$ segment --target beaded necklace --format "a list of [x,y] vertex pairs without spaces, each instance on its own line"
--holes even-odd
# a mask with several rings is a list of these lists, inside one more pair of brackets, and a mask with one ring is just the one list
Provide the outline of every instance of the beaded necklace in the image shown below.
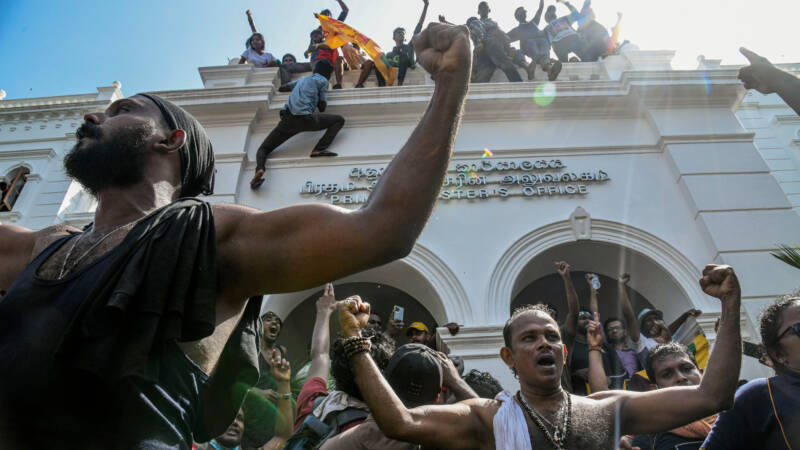
[[[571,418],[571,399],[570,395],[564,392],[566,399],[566,409],[562,404],[558,415],[560,426],[554,425],[551,423],[536,410],[530,406],[519,390],[516,397],[524,407],[529,416],[545,436],[552,444],[557,449],[561,450],[565,449],[566,441],[569,429]],[[553,434],[550,433],[544,423],[545,422],[553,428]]]

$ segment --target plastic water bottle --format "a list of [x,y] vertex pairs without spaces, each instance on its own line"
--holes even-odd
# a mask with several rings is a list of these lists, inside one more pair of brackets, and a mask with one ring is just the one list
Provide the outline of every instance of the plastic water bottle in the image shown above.
[[601,286],[601,284],[597,275],[596,274],[591,277],[591,284],[594,290],[599,290]]

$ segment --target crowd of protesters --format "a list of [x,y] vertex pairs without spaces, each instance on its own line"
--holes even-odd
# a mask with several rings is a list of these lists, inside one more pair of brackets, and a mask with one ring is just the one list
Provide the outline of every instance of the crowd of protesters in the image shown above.
[[[408,256],[433,209],[448,165],[470,79],[469,37],[462,28],[436,23],[421,32],[421,63],[438,84],[427,112],[372,191],[369,204],[357,213],[312,203],[268,213],[235,205],[210,204],[194,197],[213,194],[215,170],[212,145],[201,124],[182,108],[154,94],[141,94],[115,101],[103,112],[87,114],[64,161],[66,173],[99,199],[93,224],[82,231],[60,224],[38,231],[0,224],[0,448],[188,448],[194,439],[198,448],[339,449],[496,448],[506,450],[585,448],[791,448],[800,446],[800,296],[786,296],[767,305],[760,317],[761,346],[776,375],[740,384],[742,288],[732,266],[710,264],[700,273],[699,287],[721,305],[714,347],[703,356],[695,339],[691,349],[675,339],[699,311],[689,310],[667,323],[661,310],[634,309],[628,293],[629,274],[619,274],[619,298],[610,298],[590,272],[584,278],[589,287],[588,307],[582,307],[568,262],[555,261],[568,307],[562,324],[553,308],[534,300],[510,313],[497,353],[517,382],[503,387],[490,373],[471,370],[464,376],[465,362],[451,354],[439,332],[456,335],[461,325],[452,322],[438,329],[419,320],[406,325],[394,315],[385,326],[358,295],[338,301],[331,283],[317,301],[308,363],[295,396],[287,350],[277,343],[284,322],[274,313],[261,314],[261,293],[300,291]],[[746,87],[779,94],[796,111],[800,111],[800,81],[744,49],[751,64],[739,73]],[[308,111],[324,102],[322,85],[338,67],[324,58],[313,64],[314,75],[295,84],[286,111]],[[593,26],[589,2],[575,17],[545,13],[554,38],[565,30],[557,21],[586,25],[581,39],[601,34]],[[490,23],[488,4],[479,8],[488,64],[508,68],[498,57],[499,33]],[[619,316],[599,317],[600,303],[612,302]],[[283,134],[306,126],[293,117],[280,127]],[[266,60],[262,39],[249,39],[255,53]],[[574,50],[574,35],[567,32],[557,41]],[[339,335],[331,336],[330,320],[337,315]],[[401,329],[410,343],[398,346]]]
[[[346,121],[343,116],[325,113],[329,80],[334,77],[333,89],[342,89],[344,70],[358,72],[359,76],[353,87],[362,88],[370,75],[374,73],[379,87],[386,86],[385,76],[378,70],[375,62],[367,57],[356,43],[349,43],[339,48],[331,48],[326,41],[326,33],[322,26],[311,31],[309,45],[302,55],[310,60],[300,63],[293,54],[287,53],[279,60],[267,51],[264,36],[258,32],[250,10],[246,12],[252,34],[247,40],[238,64],[249,63],[257,67],[279,67],[280,84],[279,91],[292,93],[280,113],[280,121],[258,148],[256,171],[250,183],[253,189],[259,188],[265,181],[266,161],[269,154],[292,136],[302,132],[327,130],[312,151],[310,157],[330,157],[338,154],[327,150]],[[534,17],[528,22],[525,7],[518,7],[514,15],[519,25],[506,34],[489,15],[491,11],[486,0],[478,4],[478,17],[471,17],[466,21],[474,45],[471,83],[484,83],[489,81],[497,69],[501,70],[511,82],[522,82],[518,67],[526,71],[528,80],[534,79],[536,67],[540,67],[550,81],[556,80],[564,63],[580,61],[590,62],[616,52],[619,22],[612,33],[596,21],[590,0],[586,0],[580,11],[567,1],[563,4],[570,10],[566,16],[556,17],[556,5],[550,5],[545,13],[546,27],[539,28],[545,0],[540,0],[539,7]],[[410,42],[406,42],[406,30],[402,27],[394,28],[392,35],[395,46],[385,56],[391,70],[396,70],[396,82],[400,87],[404,84],[408,70],[417,67],[413,40],[421,32],[428,10],[429,0],[424,0],[420,18],[412,34]],[[341,10],[336,20],[344,23],[350,10],[343,0],[338,0]],[[292,82],[293,74],[314,72],[310,75]],[[330,17],[332,13],[329,9],[323,9],[318,16]],[[519,50],[510,45],[519,40]],[[441,14],[438,21],[449,23]],[[551,59],[551,49],[557,57]]]
[[[519,394],[506,391],[492,374],[473,369],[464,374],[464,360],[450,353],[442,339],[423,322],[413,322],[408,326],[394,316],[385,322],[357,295],[337,302],[332,284],[327,284],[317,303],[308,365],[292,398],[289,388],[285,349],[275,345],[282,323],[272,311],[262,315],[261,378],[249,395],[239,416],[226,433],[215,440],[219,448],[252,448],[391,449],[417,449],[437,443],[435,448],[472,448],[480,439],[465,445],[425,427],[433,436],[397,431],[394,417],[380,418],[372,408],[387,406],[421,414],[419,420],[440,420],[428,405],[463,405],[485,399],[516,403],[528,424],[540,427],[542,442],[533,440],[533,448],[602,448],[616,432],[600,422],[598,434],[580,408],[605,416],[602,409],[574,398],[557,409],[530,406]],[[692,308],[666,324],[663,312],[648,307],[635,312],[628,291],[629,273],[618,276],[618,299],[601,294],[597,274],[585,273],[590,298],[578,299],[569,263],[557,260],[554,268],[563,281],[567,312],[561,324],[552,304],[537,303],[516,309],[503,332],[507,343],[500,353],[525,391],[521,369],[509,360],[515,345],[531,345],[535,369],[556,375],[557,390],[602,403],[615,391],[643,393],[678,387],[700,388],[703,377],[711,377],[708,385],[729,378],[723,398],[703,398],[708,404],[670,408],[670,417],[660,419],[658,426],[615,424],[617,433],[626,430],[616,444],[622,449],[663,450],[708,448],[757,448],[764,439],[774,445],[760,448],[779,448],[783,439],[790,440],[799,397],[800,296],[781,298],[766,309],[761,318],[761,334],[770,367],[775,368],[778,376],[749,382],[735,379],[738,365],[741,355],[726,339],[739,337],[730,322],[739,316],[724,313],[717,325],[718,352],[730,352],[713,362],[707,351],[674,340],[675,335],[695,336],[678,331],[683,327],[693,328],[694,335],[703,333],[690,319],[703,313]],[[704,291],[738,307],[739,285],[733,270],[723,266],[708,266],[700,283]],[[530,337],[516,335],[515,322],[526,315],[538,318],[540,331],[532,331]],[[364,351],[375,366],[367,378],[352,365],[351,358]],[[560,439],[557,434],[565,408],[573,408],[574,423],[567,422]],[[338,337],[332,337],[329,323],[338,308],[342,331]],[[497,448],[521,448],[499,443],[497,418],[505,406],[495,413],[493,439]],[[621,315],[603,318],[599,314],[600,305],[610,303]],[[644,407],[635,409],[639,415],[656,414],[655,403],[640,399]],[[451,336],[460,332],[459,324],[449,323],[442,328]],[[378,375],[386,380],[382,397],[375,394]],[[350,327],[361,331],[355,336],[347,336],[347,319],[358,318]],[[504,411],[502,419],[514,423],[514,414]],[[396,345],[404,329],[408,344]],[[735,387],[740,386],[731,408],[717,414],[730,405]],[[638,394],[613,394],[629,400]],[[264,415],[268,409],[269,421],[250,417]],[[580,433],[583,426],[585,435],[570,437],[568,433]],[[385,400],[394,395],[400,403]],[[666,395],[658,401],[674,401]],[[373,396],[362,391],[367,385]],[[468,408],[452,414],[467,414]],[[682,392],[675,390],[676,403]],[[539,383],[534,375],[530,383]]]
[[[475,47],[475,63],[477,68],[471,79],[473,83],[488,82],[495,70],[499,69],[505,73],[509,81],[522,81],[516,67],[527,70],[529,80],[534,78],[535,67],[540,66],[551,82],[557,78],[564,62],[592,62],[619,51],[618,35],[621,13],[618,13],[618,21],[610,34],[607,28],[597,21],[590,0],[586,0],[579,11],[568,1],[562,2],[569,12],[558,18],[556,5],[549,5],[545,14],[546,25],[540,26],[545,0],[540,0],[538,10],[531,20],[527,20],[527,10],[522,6],[515,9],[514,17],[520,24],[506,34],[490,16],[489,2],[482,1],[478,4],[477,17],[471,17],[465,22],[470,29]],[[326,60],[333,64],[335,79],[332,89],[341,89],[344,70],[359,71],[361,75],[353,87],[364,87],[364,83],[374,67],[371,60],[365,58],[356,44],[345,45],[338,49],[326,45],[326,33],[321,26],[311,31],[309,45],[303,55],[310,61],[301,64],[290,52],[279,60],[265,50],[264,36],[257,31],[251,12],[246,12],[252,34],[247,40],[238,64],[249,63],[257,67],[280,67],[281,85],[286,87],[293,73],[311,72],[317,61]],[[411,36],[411,42],[406,43],[406,30],[402,27],[395,28],[391,36],[396,46],[385,55],[391,66],[397,69],[397,84],[402,86],[408,69],[416,67],[413,39],[421,30],[427,14],[429,0],[424,0],[420,19]],[[337,0],[342,11],[336,18],[340,23],[346,20],[350,10],[343,0]],[[385,86],[384,76],[375,70],[378,86]],[[332,13],[328,8],[318,14],[329,18]],[[510,45],[519,41],[519,50]],[[440,14],[439,21],[450,23]]]

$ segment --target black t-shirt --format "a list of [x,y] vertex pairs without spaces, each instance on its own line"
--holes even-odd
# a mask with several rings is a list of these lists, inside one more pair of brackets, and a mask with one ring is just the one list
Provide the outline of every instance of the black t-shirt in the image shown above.
[[[612,381],[611,389],[622,389],[622,379],[616,375],[620,373],[614,369],[621,366],[615,351],[612,347],[605,343],[602,346],[604,351],[602,359],[605,373]],[[573,345],[569,368],[572,374],[579,370],[588,368],[589,364],[588,351],[588,345],[584,342],[580,342],[576,340]],[[573,393],[577,395],[588,395],[587,388],[587,381],[572,375],[571,380]],[[624,367],[622,371],[624,374]]]

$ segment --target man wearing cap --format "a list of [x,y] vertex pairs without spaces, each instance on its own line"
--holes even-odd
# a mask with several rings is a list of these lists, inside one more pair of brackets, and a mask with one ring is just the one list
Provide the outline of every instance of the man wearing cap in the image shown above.
[[645,308],[638,315],[638,321],[642,336],[642,341],[648,350],[659,344],[664,344],[672,341],[674,336],[689,317],[697,317],[703,312],[696,309],[689,309],[667,326],[663,319],[663,312],[657,309]]
[[[412,343],[400,347],[390,359],[384,371],[385,378],[406,407],[411,408],[439,403],[443,393],[442,388],[444,387],[454,394],[458,401],[479,397],[459,375],[452,362],[445,355],[438,354],[425,345]],[[320,450],[370,450],[374,449],[389,450],[419,450],[419,445],[392,439],[385,436],[376,423],[374,417],[370,414],[363,423],[335,436],[324,443]]]
[[[435,330],[432,334],[427,326],[422,322],[413,322],[406,330],[406,335],[410,343],[416,343],[426,345],[436,351],[449,355],[450,350],[446,343],[442,340],[440,335]],[[457,324],[452,322],[444,325],[446,326],[451,335],[456,335],[461,327]]]
[[38,231],[0,224],[0,289],[8,290],[0,305],[0,448],[104,448],[111,442],[122,448],[184,448],[222,434],[237,414],[245,391],[258,380],[258,345],[260,304],[246,299],[262,294],[303,290],[404,257],[411,251],[433,208],[447,170],[467,91],[471,64],[468,32],[462,27],[433,24],[414,40],[419,62],[436,80],[433,98],[422,120],[387,168],[365,206],[356,212],[322,204],[305,204],[268,212],[237,205],[211,204],[192,197],[213,194],[214,154],[209,138],[198,121],[180,107],[156,95],[142,94],[114,101],[104,112],[86,114],[84,124],[76,131],[76,145],[64,156],[65,171],[98,199],[93,225],[82,231],[61,224]]

